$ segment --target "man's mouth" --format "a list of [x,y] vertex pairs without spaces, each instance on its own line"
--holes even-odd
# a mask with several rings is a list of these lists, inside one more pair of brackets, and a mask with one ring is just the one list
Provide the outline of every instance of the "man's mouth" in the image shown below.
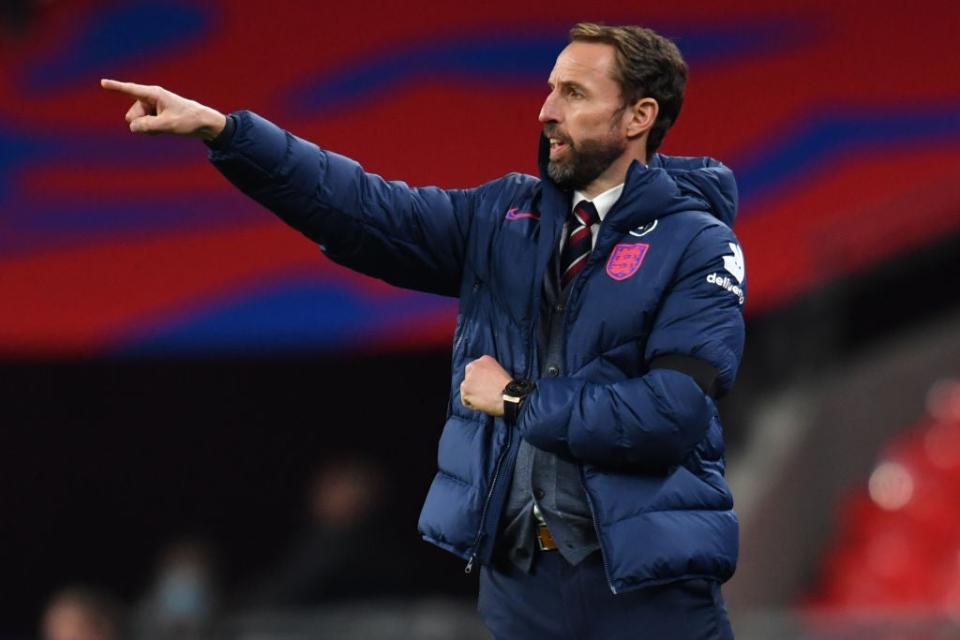
[[568,144],[562,140],[558,138],[549,138],[550,152],[550,157],[553,158],[567,148]]

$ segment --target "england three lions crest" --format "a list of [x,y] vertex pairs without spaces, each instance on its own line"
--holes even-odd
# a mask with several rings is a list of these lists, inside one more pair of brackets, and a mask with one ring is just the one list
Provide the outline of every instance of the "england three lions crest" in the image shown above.
[[615,280],[622,281],[634,275],[640,267],[648,251],[650,245],[645,243],[622,243],[615,246],[609,257],[606,267],[607,274]]

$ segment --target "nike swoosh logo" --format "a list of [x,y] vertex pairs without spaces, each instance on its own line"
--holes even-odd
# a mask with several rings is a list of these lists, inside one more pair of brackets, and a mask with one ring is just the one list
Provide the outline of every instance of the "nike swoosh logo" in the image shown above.
[[506,212],[505,219],[510,220],[517,220],[526,218],[530,218],[535,220],[539,220],[539,216],[531,212],[519,212],[519,208],[511,208]]

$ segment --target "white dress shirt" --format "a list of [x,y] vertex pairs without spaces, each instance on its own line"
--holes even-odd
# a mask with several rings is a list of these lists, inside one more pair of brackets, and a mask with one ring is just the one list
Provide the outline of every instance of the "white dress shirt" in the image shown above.
[[[624,182],[590,199],[583,192],[577,191],[574,192],[570,210],[573,211],[577,204],[585,200],[592,202],[596,209],[601,222],[612,207],[617,201],[621,195],[624,188]],[[599,230],[600,224],[591,225],[591,237],[592,243],[591,248],[595,247]],[[565,223],[563,232],[561,235],[560,248],[561,252],[568,235],[566,226],[570,223]]]

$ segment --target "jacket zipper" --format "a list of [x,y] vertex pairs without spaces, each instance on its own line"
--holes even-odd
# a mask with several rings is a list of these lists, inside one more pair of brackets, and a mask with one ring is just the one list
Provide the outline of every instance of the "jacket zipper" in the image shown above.
[[[477,534],[473,546],[473,550],[469,558],[464,571],[466,575],[471,573],[479,546],[483,536],[483,531],[486,515],[491,497],[497,481],[504,456],[509,449],[510,435],[508,431],[507,438],[507,446],[503,453],[498,457],[493,480],[488,491],[485,499]],[[455,353],[466,334],[466,325],[469,321],[468,316],[464,316],[461,334],[455,344],[454,351]],[[482,285],[482,281],[477,277],[472,287],[475,294]]]
[[485,521],[489,507],[490,502],[498,480],[503,462],[510,449],[512,437],[511,436],[512,428],[508,428],[507,434],[506,445],[498,458],[493,479],[491,483],[485,499],[478,530],[473,547],[473,551],[470,556],[464,570],[465,574],[471,574],[475,562],[480,543],[483,537]]
[[[485,499],[478,530],[474,543],[472,552],[464,569],[464,573],[469,575],[472,571],[483,535],[485,522],[491,499],[496,487],[504,460],[508,454],[512,443],[512,434],[514,427],[508,427],[505,447],[498,458],[493,479]],[[528,343],[527,358],[524,377],[530,379],[537,325],[539,321],[539,314],[537,314],[537,320],[533,322],[532,327],[528,332]],[[540,295],[538,285],[534,284],[535,292],[533,301],[535,309],[539,309],[540,301]],[[539,287],[542,287],[542,276],[540,282]]]
[[580,482],[591,513],[591,517],[601,554],[601,559],[608,585],[612,593],[616,596],[617,590],[613,585],[610,576],[609,568],[607,562],[606,553],[600,535],[599,527],[597,523],[596,513],[592,498],[587,490],[582,463],[579,463],[580,477]]
[[[485,521],[491,500],[505,459],[509,453],[512,442],[512,434],[514,427],[508,427],[505,446],[498,458],[493,479],[485,499],[477,535],[475,539],[473,551],[464,570],[465,574],[471,574],[476,558],[478,549],[483,536]],[[530,378],[533,354],[533,340],[535,340],[536,322],[533,329],[530,333],[531,338],[528,349],[526,366],[524,377]],[[535,303],[539,305],[539,296]]]

